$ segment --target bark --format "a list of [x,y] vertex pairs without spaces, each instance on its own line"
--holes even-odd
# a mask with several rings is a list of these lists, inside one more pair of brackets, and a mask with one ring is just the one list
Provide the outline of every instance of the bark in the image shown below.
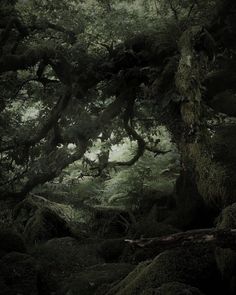
[[[224,145],[223,141],[215,143],[214,139],[217,135],[212,136],[209,127],[206,114],[211,112],[203,100],[204,92],[203,82],[207,76],[209,63],[214,63],[214,61],[209,61],[209,57],[206,51],[202,51],[200,55],[196,50],[196,41],[203,30],[201,27],[195,26],[184,32],[179,42],[180,58],[175,84],[178,91],[183,98],[181,105],[181,115],[184,126],[181,139],[179,145],[182,161],[182,168],[195,178],[198,190],[204,201],[212,206],[216,206],[221,208],[235,202],[234,196],[236,191],[235,180],[235,171],[228,167],[226,162],[219,161],[215,157],[217,145]],[[215,15],[206,25],[210,31],[211,26],[215,24],[216,19],[221,17],[221,11],[217,10]],[[227,7],[228,1],[223,1]],[[214,128],[210,128],[215,132]]]
[[208,229],[200,229],[187,231],[158,238],[150,238],[135,240],[124,240],[129,244],[134,247],[148,249],[153,249],[152,254],[156,248],[157,254],[166,250],[187,245],[202,244],[209,246],[225,248],[229,248],[236,251],[236,229],[225,230],[221,230],[214,228],[210,228]]
[[28,149],[29,148],[37,144],[42,139],[46,137],[48,133],[57,123],[62,114],[62,113],[66,108],[71,98],[71,87],[67,87],[65,91],[65,95],[60,98],[59,99],[55,106],[51,111],[51,112],[48,117],[38,128],[38,129],[33,136],[29,138],[25,138],[18,140],[13,140],[13,142],[12,143],[7,145],[0,148],[0,152],[4,152],[18,147],[23,146]]
[[90,130],[85,133],[80,134],[79,142],[77,150],[72,155],[68,153],[67,148],[63,149],[57,149],[52,152],[48,155],[41,157],[31,168],[28,172],[28,180],[23,186],[19,192],[12,193],[8,192],[1,195],[2,200],[3,199],[11,197],[18,199],[23,199],[32,189],[38,185],[49,181],[59,176],[62,170],[74,162],[82,158],[86,151],[90,143],[90,141],[96,139],[103,130],[114,118],[120,114],[126,102],[126,91],[120,94],[102,113],[94,122],[95,123],[91,125]]

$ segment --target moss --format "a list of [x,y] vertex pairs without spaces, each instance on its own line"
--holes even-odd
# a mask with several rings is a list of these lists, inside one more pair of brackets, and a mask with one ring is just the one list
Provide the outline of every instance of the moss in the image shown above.
[[114,294],[119,295],[125,295],[140,294],[145,290],[151,288],[157,288],[166,283],[176,281],[193,285],[193,286],[206,288],[210,286],[215,278],[215,271],[216,267],[213,252],[212,250],[197,246],[199,247],[183,248],[185,247],[166,251],[157,256],[150,264],[139,267],[132,273],[125,278],[121,283],[108,293],[110,295]]
[[118,260],[121,256],[124,251],[125,247],[126,249],[127,244],[124,240],[123,238],[121,239],[108,239],[104,240],[99,247],[98,251],[101,256],[102,257],[104,258],[106,262],[113,262]]
[[130,264],[120,263],[110,263],[108,264],[101,264],[84,269],[82,272],[73,275],[63,284],[65,285],[62,289],[61,294],[66,294],[75,295],[79,294],[88,295],[93,295],[100,286],[110,284],[118,281],[125,277],[127,274],[133,270],[134,266]]
[[48,208],[43,208],[36,211],[34,216],[30,218],[25,227],[24,231],[24,235],[29,243],[35,243],[49,240],[50,239],[57,237],[69,236],[71,234],[70,229],[66,221],[60,217],[57,213]]
[[70,216],[70,207],[65,205],[50,201],[43,197],[37,196],[29,196],[21,202],[16,205],[13,212],[13,217],[15,221],[15,224],[18,230],[22,232],[24,231],[26,225],[30,218],[31,218],[35,215],[37,210],[40,210],[45,208],[54,212],[61,218],[62,218],[67,221],[71,220],[70,219],[69,214]]
[[1,288],[1,294],[6,295],[11,294],[34,295],[38,295],[38,269],[36,261],[29,255],[14,252],[6,255],[0,260],[0,285],[3,284],[5,289],[4,292]]
[[[202,57],[201,58],[196,55],[194,49],[195,41],[195,37],[198,38],[201,31],[200,26],[195,26],[190,29],[185,31],[179,41],[179,47],[181,55],[178,70],[176,76],[176,85],[181,95],[185,98],[181,104],[181,115],[186,132],[185,136],[182,137],[181,154],[185,169],[194,171],[196,176],[196,180],[199,192],[208,203],[219,207],[223,207],[232,202],[232,196],[230,196],[229,181],[230,172],[224,164],[214,158],[214,147],[211,141],[211,135],[203,123],[206,118],[204,111],[205,108],[202,102],[201,85],[202,80],[205,75],[205,64],[206,60]],[[235,192],[235,184],[234,189]]]
[[141,293],[143,294],[140,295],[187,295],[185,294],[192,295],[202,295],[204,294],[200,292],[200,290],[194,287],[184,284],[177,282],[172,282],[163,285],[159,288],[155,289],[148,289]]
[[229,229],[236,228],[236,203],[235,203],[231,205],[222,210],[222,211],[218,218],[217,219],[217,225],[216,225],[218,229]]
[[[234,279],[235,281],[236,273],[236,252],[230,249],[227,249],[217,248],[215,252],[216,258],[217,266],[220,272],[225,283],[227,290],[231,284],[232,293],[229,294],[235,294],[236,290],[236,285],[231,283]],[[235,228],[236,226],[236,203],[232,204],[232,205],[225,208],[217,219],[217,223],[216,227],[219,229],[228,229]]]
[[[131,272],[119,283],[109,290],[106,295],[110,295],[117,294],[126,286],[130,284],[129,283],[135,280],[140,274],[141,273],[149,266],[151,262],[149,261],[144,261],[146,262],[142,262]],[[130,293],[130,295],[134,294],[135,293]]]
[[31,255],[36,258],[40,262],[41,266],[39,275],[42,283],[50,292],[54,292],[61,288],[61,282],[62,282],[74,273],[79,273],[85,268],[94,265],[104,263],[104,260],[99,256],[98,251],[98,246],[99,241],[88,241],[83,243],[73,238],[69,237],[65,237],[61,238],[56,238],[48,241],[44,244],[40,244],[35,247],[31,250]]
[[21,235],[16,232],[9,229],[0,229],[0,257],[7,253],[12,252],[18,252],[22,253],[26,252],[26,246],[24,240]]
[[214,161],[207,145],[202,143],[189,143],[184,148],[184,154],[189,158],[191,162],[194,162],[196,176],[196,180],[199,192],[207,203],[221,207],[228,202],[229,202],[227,193],[227,189],[226,185],[228,177],[226,167]]
[[163,223],[157,221],[157,209],[159,209],[155,206],[153,206],[148,215],[143,217],[140,221],[135,224],[135,237],[140,238],[138,237],[142,236],[146,238],[151,237],[156,237],[177,233],[179,230],[173,226],[169,224]]

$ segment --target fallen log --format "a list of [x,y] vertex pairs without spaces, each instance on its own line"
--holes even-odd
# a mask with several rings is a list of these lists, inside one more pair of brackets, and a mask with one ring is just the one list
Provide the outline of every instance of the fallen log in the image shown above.
[[135,240],[127,239],[124,241],[134,248],[157,249],[157,252],[161,252],[170,249],[183,246],[195,244],[206,244],[210,246],[225,248],[229,248],[236,251],[236,229],[228,229],[222,230],[214,228],[209,228],[207,229],[200,229],[177,233],[162,237],[154,238],[143,238]]

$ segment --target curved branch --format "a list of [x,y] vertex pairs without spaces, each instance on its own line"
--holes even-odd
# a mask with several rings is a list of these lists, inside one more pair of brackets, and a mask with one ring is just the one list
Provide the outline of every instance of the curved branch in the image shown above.
[[63,84],[67,85],[71,83],[71,78],[73,70],[72,66],[61,53],[51,48],[38,48],[34,49],[30,49],[23,54],[14,54],[4,55],[0,60],[0,74],[10,71],[24,70],[36,65],[39,62],[43,60],[47,64],[51,65],[56,75]]
[[12,29],[15,28],[17,29],[21,37],[23,37],[27,35],[28,33],[28,28],[24,25],[21,22],[17,17],[12,17],[8,22],[6,26],[4,31],[1,33],[0,38],[0,46],[4,46],[9,38]]
[[34,30],[41,31],[45,31],[48,29],[49,29],[66,34],[69,38],[70,43],[73,44],[76,42],[76,33],[71,30],[69,30],[65,28],[64,27],[57,24],[52,23],[46,20],[42,20],[40,23],[36,23],[29,27],[31,31],[36,31]]
[[62,170],[74,162],[82,158],[87,149],[88,145],[88,141],[80,143],[78,150],[73,154],[69,155],[67,151],[58,150],[54,151],[48,155],[43,159],[42,159],[47,168],[42,171],[38,171],[35,174],[35,166],[29,172],[30,178],[23,187],[20,192],[15,193],[11,194],[12,197],[21,199],[35,187],[38,185],[43,184],[59,176]]
[[158,149],[150,147],[149,147],[145,141],[136,131],[129,123],[131,119],[133,110],[134,102],[134,101],[129,104],[129,105],[126,110],[124,116],[124,126],[127,133],[130,137],[137,141],[138,147],[135,155],[129,161],[123,162],[112,162],[108,164],[112,166],[131,166],[135,164],[143,155],[145,151],[146,150],[150,151],[154,153],[155,153],[155,158],[157,155],[169,153],[168,152],[170,151],[162,151]]
[[91,140],[96,139],[106,125],[110,123],[112,119],[114,119],[121,112],[124,102],[126,96],[122,92],[122,94],[118,96],[116,100],[111,103],[102,113],[94,123],[91,127],[90,133],[86,129],[86,134],[82,134],[79,139],[79,147],[77,151],[72,155],[68,153],[67,149],[58,149],[53,151],[45,157],[38,160],[36,165],[43,163],[43,168],[38,169],[33,165],[28,173],[29,179],[20,191],[15,193],[7,192],[1,195],[1,199],[12,197],[17,199],[21,199],[35,187],[40,184],[44,183],[51,180],[60,175],[61,171],[74,162],[82,158],[86,151],[88,147]]
[[55,106],[52,110],[48,118],[36,132],[33,137],[24,139],[22,140],[15,141],[10,144],[7,145],[0,148],[0,152],[4,152],[13,149],[18,146],[24,146],[28,148],[35,145],[36,144],[48,134],[49,130],[51,130],[55,125],[58,121],[61,116],[62,112],[64,111],[68,104],[70,100],[72,94],[71,91],[71,87],[67,87],[64,96],[60,98]]

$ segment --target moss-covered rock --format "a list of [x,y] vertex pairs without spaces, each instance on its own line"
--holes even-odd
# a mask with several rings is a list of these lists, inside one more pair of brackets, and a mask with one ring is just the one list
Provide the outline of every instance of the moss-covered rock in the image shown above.
[[104,260],[99,256],[98,251],[98,241],[85,241],[84,243],[70,237],[63,237],[50,240],[44,244],[39,245],[35,247],[32,251],[32,256],[36,258],[40,262],[41,266],[39,275],[43,286],[51,292],[55,292],[61,288],[62,283],[67,279],[74,273],[80,272],[85,268],[94,265],[104,263]]
[[15,231],[8,229],[0,229],[0,258],[6,254],[6,253],[13,252],[18,252],[22,253],[26,252],[26,248],[24,240],[20,234],[19,234]]
[[[197,228],[211,227],[214,219],[214,211],[210,207],[206,205],[201,195],[199,194],[196,182],[195,177],[190,171],[182,171],[176,182],[175,193],[176,205],[176,209],[172,211],[169,215],[163,222],[184,230],[190,229]],[[198,213],[201,212],[201,214]]]
[[132,216],[130,212],[122,208],[117,207],[113,206],[95,206],[93,209],[93,217],[91,221],[91,226],[92,230],[96,235],[107,238],[118,238],[123,236],[126,235],[132,222]]
[[46,208],[54,212],[63,219],[68,220],[66,213],[67,206],[47,200],[46,198],[39,196],[31,195],[27,197],[22,201],[16,205],[13,211],[13,216],[17,230],[23,233],[25,229],[25,227],[29,220],[35,215],[37,210],[43,209]]
[[45,198],[29,196],[15,206],[13,213],[13,217],[15,221],[15,223],[19,231],[23,232],[26,225],[29,219],[34,216],[35,212],[39,209],[45,207],[48,202]]
[[160,288],[154,289],[153,288],[143,291],[141,295],[203,295],[203,293],[198,289],[194,287],[184,284],[177,282],[170,282],[172,283],[163,284]]
[[134,295],[142,294],[143,291],[152,288],[160,288],[163,284],[175,281],[192,285],[192,286],[201,288],[204,290],[212,290],[216,285],[216,265],[213,250],[203,247],[197,246],[195,247],[190,247],[186,248],[184,247],[166,251],[157,256],[152,262],[147,265],[142,265],[136,269],[117,285],[108,292],[107,295],[117,294],[118,295],[129,295],[136,294]]
[[146,238],[153,237],[157,237],[171,234],[179,232],[179,230],[170,224],[158,222],[157,220],[158,214],[157,210],[157,206],[153,206],[148,215],[142,217],[135,225],[134,231],[136,239],[137,238],[141,236]]
[[217,221],[217,223],[216,227],[219,229],[229,229],[236,228],[236,203],[235,203],[231,205],[222,210],[221,214],[218,217],[216,221]]
[[23,233],[26,239],[30,243],[36,243],[46,241],[53,238],[67,236],[71,235],[70,227],[66,221],[55,212],[48,208],[43,208],[37,210],[33,216],[28,221],[26,225]]
[[19,232],[23,234],[28,243],[32,244],[40,242],[46,241],[52,238],[72,235],[68,219],[64,213],[64,209],[63,205],[52,202],[42,197],[33,195],[28,197],[21,202],[14,208],[13,215],[15,226]]
[[85,269],[81,272],[73,275],[64,283],[64,287],[62,289],[61,295],[67,294],[74,295],[82,294],[85,295],[91,295],[95,294],[96,290],[100,287],[100,295],[102,291],[102,285],[110,284],[118,281],[124,278],[127,274],[133,270],[134,266],[130,264],[120,263],[111,263],[109,264],[103,264],[90,267]]
[[123,240],[125,239],[105,239],[99,246],[98,251],[101,256],[102,257],[104,258],[106,262],[114,262],[118,260],[121,256],[123,254],[124,250],[127,246],[127,243]]
[[[220,272],[225,283],[226,289],[229,290],[230,294],[235,294],[236,292],[236,252],[230,249],[223,249],[218,247],[215,252],[216,256],[217,265]],[[216,227],[219,229],[227,229],[236,228],[236,203],[235,203],[230,206],[226,207],[221,213],[217,219],[217,223]]]
[[1,288],[0,293],[3,295],[14,295],[18,294],[25,295],[38,295],[38,269],[36,261],[30,256],[22,253],[13,252],[4,256],[0,261],[0,286]]

